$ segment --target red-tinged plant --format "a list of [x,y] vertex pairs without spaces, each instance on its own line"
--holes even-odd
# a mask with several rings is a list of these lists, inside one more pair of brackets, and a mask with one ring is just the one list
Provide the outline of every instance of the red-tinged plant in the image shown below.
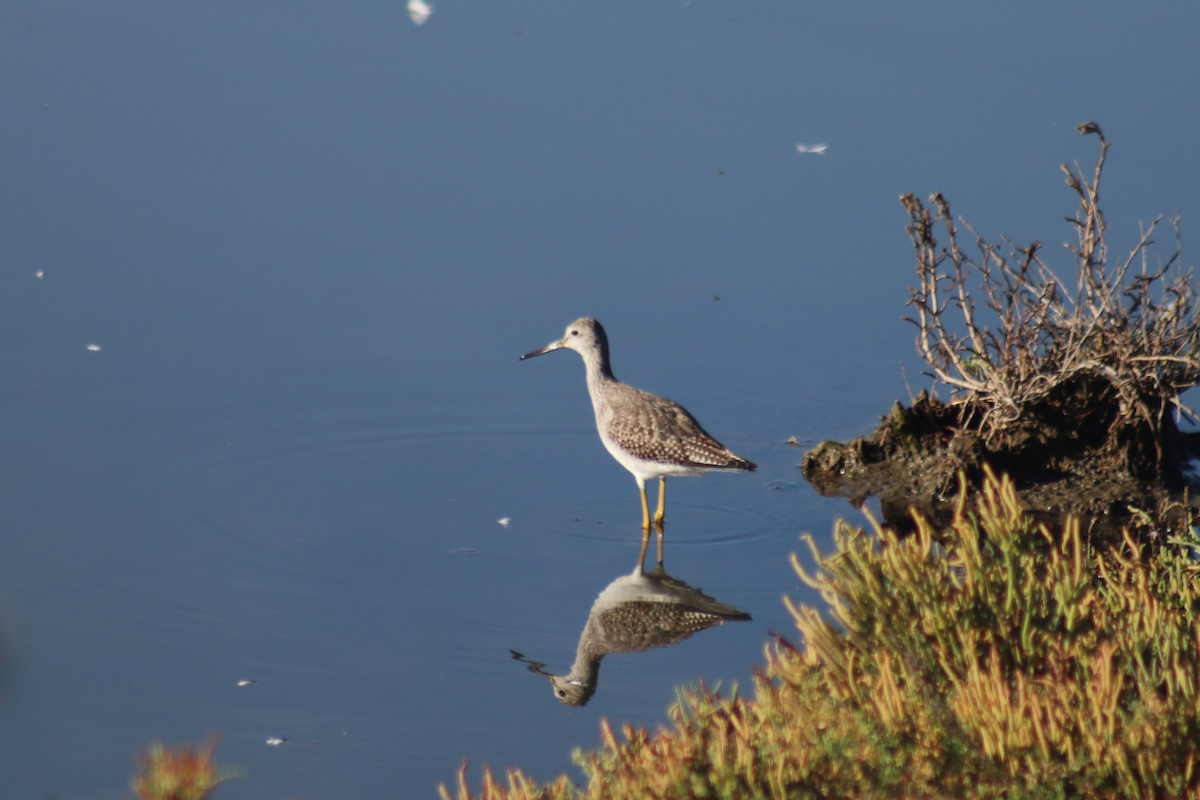
[[198,747],[183,745],[170,750],[159,742],[152,742],[137,759],[138,769],[131,781],[131,787],[142,800],[203,800],[211,795],[219,784],[238,775],[220,770],[213,756],[218,739],[211,738]]

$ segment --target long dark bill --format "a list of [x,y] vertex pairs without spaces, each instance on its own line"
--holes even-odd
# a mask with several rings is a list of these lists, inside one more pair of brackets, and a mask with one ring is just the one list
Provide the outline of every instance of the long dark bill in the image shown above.
[[557,342],[540,349],[530,352],[519,357],[519,360],[523,360],[542,355],[555,350],[560,349],[560,345]]

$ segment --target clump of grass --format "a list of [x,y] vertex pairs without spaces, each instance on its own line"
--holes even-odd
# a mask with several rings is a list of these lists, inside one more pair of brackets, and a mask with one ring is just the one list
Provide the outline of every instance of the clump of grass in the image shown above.
[[131,787],[142,800],[203,800],[211,795],[219,784],[236,776],[233,772],[222,772],[213,757],[217,739],[211,739],[198,747],[183,745],[174,749],[169,749],[159,742],[153,742],[137,758],[138,770],[131,779]]
[[[1110,255],[1107,240],[1108,224],[1100,207],[1100,183],[1109,145],[1096,122],[1078,125],[1081,134],[1098,136],[1101,151],[1090,175],[1078,165],[1061,167],[1079,206],[1074,216],[1065,219],[1074,229],[1076,242],[1066,244],[1074,263],[1070,273],[1059,275],[1043,255],[1041,241],[1020,248],[1005,237],[1005,245],[987,241],[963,219],[952,215],[949,202],[938,192],[930,196],[928,209],[911,193],[899,198],[911,218],[907,229],[915,249],[918,286],[911,290],[912,322],[918,329],[917,348],[936,384],[948,386],[959,409],[960,424],[978,430],[988,446],[998,450],[1022,436],[1031,418],[1061,420],[1062,435],[1070,439],[1082,423],[1102,422],[1104,447],[1124,458],[1128,472],[1144,479],[1159,478],[1177,484],[1181,447],[1173,413],[1197,418],[1180,400],[1181,392],[1200,383],[1200,320],[1196,313],[1197,291],[1191,272],[1181,267],[1178,216],[1172,219],[1174,250],[1163,257],[1152,257],[1153,238],[1161,217],[1141,228],[1139,238],[1123,257]],[[958,222],[974,236],[978,256],[971,256],[960,246]],[[935,239],[935,228],[946,238],[942,245]]]
[[[766,650],[767,664],[754,677],[754,698],[711,691],[701,684],[683,691],[667,713],[672,726],[653,733],[625,725],[620,741],[606,721],[601,724],[602,748],[574,756],[588,779],[584,790],[563,777],[543,787],[514,769],[503,786],[485,768],[480,800],[592,798],[1061,798],[1065,797],[1200,798],[1200,569],[1195,558],[1196,540],[1168,542],[1154,556],[1129,537],[1115,547],[1096,551],[1083,541],[1076,520],[1053,534],[1024,515],[1012,483],[987,472],[983,486],[969,501],[964,488],[951,524],[941,531],[917,516],[915,532],[904,538],[873,522],[867,531],[839,521],[835,531],[836,553],[823,556],[809,538],[818,571],[810,576],[794,558],[795,571],[829,604],[825,612],[787,602],[804,639],[801,647],[780,639]],[[457,798],[471,800],[464,769],[459,774]]]

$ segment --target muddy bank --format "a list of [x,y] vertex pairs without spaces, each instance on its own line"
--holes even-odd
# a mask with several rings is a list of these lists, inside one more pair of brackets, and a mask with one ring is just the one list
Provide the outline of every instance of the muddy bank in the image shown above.
[[824,441],[805,453],[801,465],[803,476],[822,496],[844,496],[857,506],[871,496],[879,497],[885,521],[901,529],[911,526],[911,507],[942,523],[951,515],[959,487],[960,471],[976,486],[981,481],[985,464],[1012,477],[1025,508],[1038,517],[1053,522],[1070,513],[1082,517],[1086,530],[1116,532],[1122,527],[1144,528],[1147,515],[1171,528],[1183,524],[1198,492],[1186,468],[1188,459],[1200,454],[1200,435],[1169,429],[1170,440],[1157,444],[1167,458],[1159,458],[1153,441],[1139,440],[1136,431],[1114,430],[1111,405],[1102,394],[1088,396],[1096,387],[1076,387],[1073,395],[1062,404],[1027,415],[1027,420],[1000,439],[986,441],[971,425],[971,409],[939,402],[922,391],[908,408],[897,402],[875,431],[846,443]]

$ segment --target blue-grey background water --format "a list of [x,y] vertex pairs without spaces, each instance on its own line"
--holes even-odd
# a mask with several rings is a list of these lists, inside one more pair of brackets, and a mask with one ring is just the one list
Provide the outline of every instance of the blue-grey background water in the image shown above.
[[[598,718],[658,726],[678,684],[747,682],[770,632],[793,632],[780,595],[817,603],[786,565],[806,529],[827,545],[836,516],[860,517],[842,501],[818,498],[800,478],[789,435],[806,443],[866,433],[893,401],[924,384],[903,313],[912,271],[899,194],[941,192],[985,234],[1058,245],[1073,207],[1057,164],[1095,159],[1098,144],[1073,126],[1095,118],[1113,143],[1102,196],[1118,251],[1157,213],[1183,212],[1185,258],[1196,237],[1199,7],[1192,3],[837,4],[694,2],[437,2],[427,24],[415,27],[401,2],[0,3],[0,520],[0,593],[17,655],[0,712],[0,781],[4,799],[124,797],[133,753],[153,738],[179,743],[220,732],[219,758],[247,772],[221,798],[429,797],[465,757],[549,779],[571,768],[571,746],[596,746]],[[669,572],[754,615],[668,649],[606,659],[593,703],[572,712],[507,654],[513,647],[564,672],[595,594],[634,564],[640,515],[634,481],[598,443],[578,358],[570,352],[517,363],[583,314],[608,326],[617,377],[684,403],[722,442],[761,465],[757,474],[672,481],[665,554]],[[825,142],[826,154],[799,154],[795,144]]]

